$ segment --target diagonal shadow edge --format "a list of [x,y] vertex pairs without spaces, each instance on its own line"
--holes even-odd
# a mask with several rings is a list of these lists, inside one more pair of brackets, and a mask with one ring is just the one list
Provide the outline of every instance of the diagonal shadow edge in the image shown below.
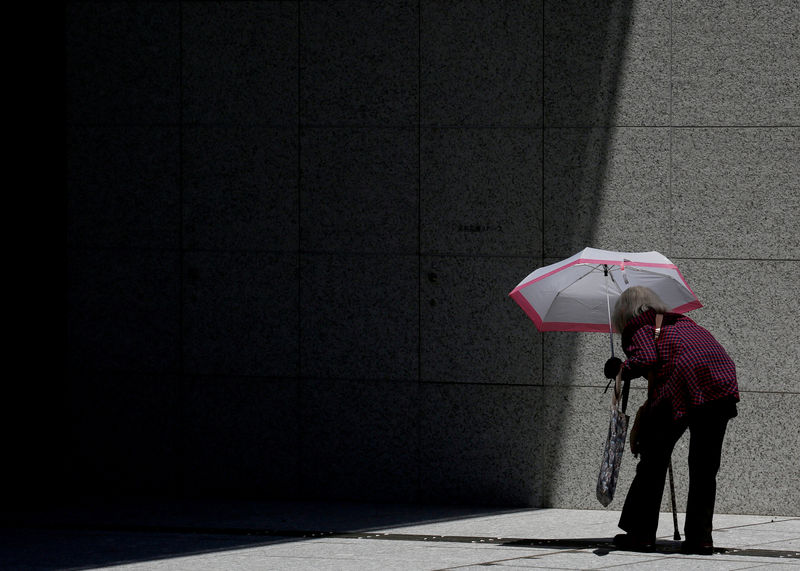
[[[564,139],[547,135],[560,129],[562,125],[549,125],[545,114],[545,145],[550,147],[556,155],[566,155],[577,152],[581,153],[580,166],[582,171],[577,185],[570,189],[572,193],[566,199],[581,207],[596,211],[601,203],[607,181],[612,139],[616,122],[621,77],[628,46],[634,4],[634,0],[625,0],[614,4],[607,10],[583,15],[594,19],[593,25],[602,29],[605,48],[603,64],[594,80],[597,90],[591,97],[593,104],[591,112],[578,115],[579,128],[569,127],[579,133],[577,137]],[[542,484],[542,507],[556,507],[560,504],[556,489],[556,481],[568,468],[563,466],[564,452],[560,437],[570,419],[561,412],[564,394],[571,394],[577,379],[567,379],[562,383],[549,383],[543,378],[545,392],[544,411],[547,416],[546,425],[555,440],[550,447],[546,461],[547,471]],[[579,217],[561,221],[552,221],[552,225],[567,223],[566,232],[572,251],[559,244],[548,245],[545,222],[545,239],[543,243],[543,265],[548,264],[571,255],[585,246],[614,248],[610,245],[594,243],[598,228],[598,216],[588,216],[588,223],[575,224],[584,220]],[[563,360],[569,363],[575,362],[583,334],[570,333],[567,337]],[[543,337],[543,375],[547,375],[548,344],[553,345],[545,333]],[[576,382],[581,385],[598,385],[598,395],[601,391],[599,377]],[[605,427],[598,427],[598,446],[602,445]],[[543,151],[543,168],[547,168],[546,158],[549,154]],[[553,189],[544,188],[543,192],[547,197]],[[546,41],[544,58],[547,62],[548,46]],[[571,41],[580,42],[580,38],[574,37]],[[583,147],[576,150],[573,145]]]

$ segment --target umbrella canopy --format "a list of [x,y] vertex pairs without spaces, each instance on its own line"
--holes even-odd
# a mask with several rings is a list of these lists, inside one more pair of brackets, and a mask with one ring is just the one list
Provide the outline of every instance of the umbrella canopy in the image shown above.
[[587,248],[567,259],[538,269],[531,273],[509,294],[534,322],[540,331],[582,331],[611,332],[610,311],[620,294],[629,287],[640,285],[652,289],[673,312],[685,312],[702,306],[674,263],[658,252],[618,252]]

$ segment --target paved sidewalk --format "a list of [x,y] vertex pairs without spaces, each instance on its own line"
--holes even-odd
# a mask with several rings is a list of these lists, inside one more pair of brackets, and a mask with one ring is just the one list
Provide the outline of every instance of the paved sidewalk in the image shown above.
[[717,552],[712,556],[685,556],[678,553],[679,542],[672,540],[672,515],[662,514],[657,552],[639,553],[616,551],[610,541],[617,530],[618,512],[602,510],[526,509],[510,510],[479,508],[333,503],[268,502],[133,502],[63,508],[3,515],[0,548],[1,569],[47,569],[214,570],[254,569],[263,570],[366,570],[509,569],[599,569],[606,568],[653,569],[800,569],[800,518],[747,515],[716,515],[714,536]]

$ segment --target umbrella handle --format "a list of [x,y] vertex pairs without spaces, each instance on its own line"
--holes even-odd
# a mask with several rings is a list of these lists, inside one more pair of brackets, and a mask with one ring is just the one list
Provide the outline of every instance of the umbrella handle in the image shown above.
[[623,385],[622,396],[622,412],[625,413],[627,408],[628,399],[630,386],[630,380],[626,380]]
[[613,330],[611,321],[610,302],[609,292],[608,277],[608,266],[604,264],[604,272],[606,289],[607,305],[608,315],[611,356],[613,359],[614,355]]

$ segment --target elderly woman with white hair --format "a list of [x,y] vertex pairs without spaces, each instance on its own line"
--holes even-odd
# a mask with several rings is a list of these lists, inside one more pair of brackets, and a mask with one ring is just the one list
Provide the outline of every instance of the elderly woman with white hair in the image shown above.
[[618,548],[639,551],[653,551],[666,475],[674,445],[688,428],[690,434],[689,453],[689,490],[682,553],[713,554],[712,524],[716,492],[716,477],[720,466],[722,445],[728,421],[737,415],[736,404],[739,400],[735,365],[724,349],[709,332],[684,315],[670,312],[658,296],[646,287],[636,286],[625,290],[616,303],[612,319],[615,330],[622,335],[622,346],[628,360],[608,359],[603,370],[607,378],[615,378],[621,370],[623,380],[649,376],[647,400],[640,429],[640,460],[622,511],[619,527],[628,533],[616,535],[614,541]]

